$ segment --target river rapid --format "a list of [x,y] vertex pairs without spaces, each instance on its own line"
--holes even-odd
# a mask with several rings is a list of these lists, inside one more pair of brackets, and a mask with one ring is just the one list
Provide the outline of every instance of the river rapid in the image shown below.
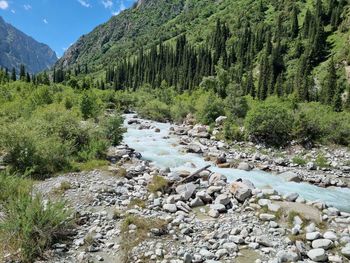
[[263,189],[272,188],[282,194],[297,193],[303,198],[309,201],[320,201],[337,208],[342,211],[350,212],[350,189],[333,187],[327,188],[323,188],[306,183],[296,183],[286,181],[283,177],[273,174],[258,170],[254,170],[248,172],[231,168],[219,168],[212,163],[205,161],[203,157],[199,154],[185,153],[179,142],[180,137],[175,135],[169,135],[169,130],[172,124],[148,121],[152,126],[160,129],[159,134],[153,129],[145,129],[139,130],[136,124],[128,125],[128,121],[134,116],[128,113],[125,117],[125,127],[127,127],[127,131],[124,136],[124,142],[142,154],[144,160],[152,161],[154,165],[160,168],[169,168],[173,171],[187,170],[192,172],[207,165],[212,165],[210,170],[224,175],[228,178],[228,181],[234,181],[240,178],[250,180],[258,188]]

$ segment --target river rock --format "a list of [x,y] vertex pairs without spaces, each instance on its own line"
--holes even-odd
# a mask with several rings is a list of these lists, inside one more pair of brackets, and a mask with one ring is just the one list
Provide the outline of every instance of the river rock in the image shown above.
[[195,143],[192,143],[186,146],[187,152],[192,153],[196,153],[198,154],[203,153],[201,146]]
[[243,202],[252,196],[252,189],[250,188],[245,184],[241,182],[235,182],[230,185],[229,190],[235,197],[238,201]]
[[185,201],[189,200],[195,191],[196,187],[193,183],[188,183],[186,184],[180,185],[176,187],[176,191]]
[[293,251],[281,251],[277,253],[276,257],[278,258],[279,262],[295,262],[299,260],[300,259],[300,255],[297,253]]
[[319,248],[325,249],[326,250],[330,248],[332,246],[333,242],[331,240],[327,239],[317,239],[312,242],[312,247],[316,249]]
[[214,173],[210,176],[209,181],[209,185],[214,185],[219,182],[221,181],[225,182],[227,181],[227,177],[221,174],[217,173]]
[[221,213],[224,212],[226,212],[226,208],[225,205],[221,204],[214,204],[210,205],[211,210],[215,210]]
[[299,194],[297,193],[291,193],[287,195],[284,197],[285,200],[291,202],[295,202],[296,200],[299,196]]
[[252,168],[249,163],[244,162],[240,162],[237,168],[237,169],[245,171],[251,171],[252,169]]
[[332,231],[327,231],[323,234],[323,238],[328,239],[334,241],[336,241],[338,238],[336,234]]
[[342,255],[348,259],[350,259],[350,242],[346,247],[342,248],[341,253]]
[[217,196],[215,200],[216,205],[217,204],[228,205],[231,201],[230,197],[226,194],[221,194]]
[[321,236],[320,232],[316,231],[318,232],[314,232],[306,233],[306,240],[313,241],[320,238]]
[[164,210],[171,213],[175,213],[177,210],[177,206],[174,204],[164,204],[163,207]]
[[281,173],[280,176],[284,178],[288,181],[291,182],[295,182],[297,183],[301,182],[301,178],[295,173],[291,171],[286,171],[288,172]]
[[327,260],[328,258],[326,253],[324,249],[320,248],[316,248],[318,249],[313,249],[308,252],[307,255],[310,259],[316,262],[322,262]]
[[202,199],[198,197],[194,198],[192,201],[191,199],[190,206],[190,207],[195,208],[195,207],[199,207],[204,205],[204,203]]
[[262,214],[260,214],[259,217],[262,221],[270,221],[275,220],[276,216],[275,218],[275,215],[264,213]]

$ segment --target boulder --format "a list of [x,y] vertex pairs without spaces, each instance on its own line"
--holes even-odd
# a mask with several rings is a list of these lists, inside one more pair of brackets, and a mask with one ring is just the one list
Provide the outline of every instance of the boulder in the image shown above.
[[210,209],[213,210],[215,210],[221,213],[226,212],[226,208],[225,205],[221,204],[212,204],[211,206],[210,204]]
[[296,262],[300,259],[300,255],[297,253],[293,251],[281,251],[277,253],[276,257],[278,258],[279,262]]
[[316,170],[317,167],[316,167],[315,163],[311,162],[309,162],[306,164],[306,168],[309,170]]
[[209,181],[209,185],[215,185],[217,182],[222,181],[227,182],[227,177],[221,174],[217,173],[214,173],[210,176]]
[[194,193],[196,189],[196,186],[192,183],[188,183],[186,184],[180,185],[176,187],[176,191],[185,201],[189,200]]
[[197,207],[204,206],[204,203],[201,198],[198,197],[194,198],[192,201],[191,199],[190,206],[190,207],[194,208]]
[[216,210],[211,209],[208,211],[208,215],[213,218],[218,218],[219,216],[219,212]]
[[313,241],[320,238],[321,236],[320,232],[317,231],[315,232],[306,233],[306,240]]
[[248,186],[242,182],[235,182],[230,185],[229,190],[235,197],[238,201],[243,202],[252,196],[252,189]]
[[230,197],[226,194],[221,194],[217,196],[214,202],[216,203],[214,204],[221,204],[226,206],[227,205],[231,202],[231,201]]

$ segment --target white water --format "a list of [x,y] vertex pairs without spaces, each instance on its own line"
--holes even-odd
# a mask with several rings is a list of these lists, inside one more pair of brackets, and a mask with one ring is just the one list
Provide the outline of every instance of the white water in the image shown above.
[[[255,186],[261,189],[268,188],[272,188],[283,194],[296,192],[302,197],[307,200],[314,201],[318,200],[332,206],[336,207],[342,211],[346,211],[350,212],[350,188],[322,188],[305,183],[298,183],[288,182],[282,177],[261,171],[253,171],[247,172],[235,169],[225,169],[219,168],[209,162],[205,162],[201,155],[196,154],[184,153],[178,143],[178,138],[174,136],[170,136],[167,140],[163,138],[169,135],[169,129],[171,125],[167,123],[150,122],[154,126],[159,128],[161,132],[157,133],[152,129],[138,130],[135,125],[127,125],[127,119],[124,125],[129,129],[124,137],[124,142],[142,154],[143,159],[151,161],[159,168],[165,168],[169,167],[172,171],[183,170],[193,171],[209,164],[213,165],[209,170],[226,175],[229,181],[233,181],[239,178],[248,179],[253,182]],[[126,119],[131,117],[127,114]]]

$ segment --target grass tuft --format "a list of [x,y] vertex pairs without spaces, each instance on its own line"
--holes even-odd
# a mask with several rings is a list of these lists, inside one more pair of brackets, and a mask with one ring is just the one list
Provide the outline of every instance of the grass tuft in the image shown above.
[[169,183],[164,177],[156,175],[157,176],[153,176],[152,180],[148,186],[148,188],[149,192],[153,193],[157,193],[159,191],[164,193],[168,187]]

